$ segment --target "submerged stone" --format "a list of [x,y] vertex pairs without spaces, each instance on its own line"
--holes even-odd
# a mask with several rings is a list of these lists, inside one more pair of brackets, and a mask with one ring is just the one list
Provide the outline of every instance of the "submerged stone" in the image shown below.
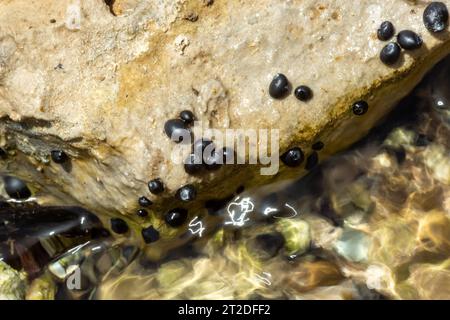
[[311,236],[309,224],[305,221],[301,220],[287,219],[280,219],[277,223],[276,229],[279,230],[285,239],[285,251],[288,256],[293,255],[298,255],[302,254],[306,252],[310,246],[311,242]]
[[362,262],[367,260],[369,251],[370,241],[369,237],[364,233],[355,229],[345,229],[340,237],[334,246],[337,253],[346,259],[350,261],[357,262]]
[[4,262],[0,260],[0,300],[22,300],[25,298],[26,284],[26,275],[13,269]]

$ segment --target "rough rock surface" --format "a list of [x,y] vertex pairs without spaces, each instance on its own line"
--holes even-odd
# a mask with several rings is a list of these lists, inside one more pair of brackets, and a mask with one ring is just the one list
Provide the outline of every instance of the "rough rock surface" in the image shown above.
[[[155,202],[155,210],[177,205],[173,199],[176,190],[187,182],[198,186],[198,201],[191,206],[198,212],[202,201],[212,198],[228,196],[240,185],[249,187],[273,180],[299,176],[305,172],[303,165],[297,169],[281,166],[277,176],[261,176],[257,165],[235,165],[196,177],[188,176],[181,165],[171,163],[170,152],[177,146],[165,136],[163,127],[166,120],[176,117],[181,110],[190,109],[203,124],[214,128],[259,129],[280,129],[280,151],[298,145],[309,155],[313,141],[322,140],[325,144],[320,159],[341,150],[362,136],[417,84],[427,70],[450,51],[449,35],[447,31],[438,36],[430,34],[423,25],[421,16],[427,1],[377,0],[345,1],[341,0],[263,1],[208,1],[180,0],[160,1],[44,0],[34,3],[27,0],[0,1],[0,146],[8,151],[9,157],[1,162],[2,172],[12,172],[27,180],[36,196],[51,193],[100,212],[127,215],[132,226],[142,225],[143,220],[135,215],[138,196],[145,195]],[[383,20],[392,20],[397,30],[411,29],[423,36],[424,46],[419,50],[402,54],[401,62],[391,68],[379,62],[379,52],[385,44],[376,38],[376,30]],[[285,73],[293,85],[307,84],[314,90],[314,97],[309,103],[301,103],[292,95],[282,100],[273,100],[268,94],[268,84],[277,72]],[[146,183],[157,176],[164,180],[166,191],[162,196],[150,196]],[[50,161],[49,156],[52,149],[64,149],[71,157],[70,165],[61,166]],[[367,115],[356,117],[351,110],[352,102],[365,99],[370,105]],[[172,234],[162,226],[161,235]],[[144,224],[152,224],[153,214]]]

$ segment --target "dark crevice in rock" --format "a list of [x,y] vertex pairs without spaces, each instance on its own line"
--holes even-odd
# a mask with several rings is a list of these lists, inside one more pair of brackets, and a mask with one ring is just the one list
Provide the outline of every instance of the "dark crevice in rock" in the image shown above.
[[12,126],[16,126],[16,128],[19,128],[23,130],[30,130],[34,128],[48,128],[52,127],[52,125],[51,121],[36,118],[32,117],[23,117],[21,121],[17,122],[11,120],[7,117],[4,117],[0,119],[1,121],[2,119],[4,123],[8,123]]

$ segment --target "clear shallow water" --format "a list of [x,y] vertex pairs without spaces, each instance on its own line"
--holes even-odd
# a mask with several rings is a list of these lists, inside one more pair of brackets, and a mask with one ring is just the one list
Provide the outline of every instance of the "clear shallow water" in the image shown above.
[[[65,299],[253,299],[260,298],[297,299],[450,299],[450,57],[444,61],[367,137],[348,150],[329,159],[302,179],[245,191],[232,201],[238,208],[254,206],[241,226],[222,225],[215,233],[194,238],[189,244],[173,252],[161,261],[151,261],[131,242],[113,240],[92,215],[80,209],[60,209],[60,219],[52,219],[56,214],[49,209],[42,209],[23,221],[24,204],[14,205],[16,211],[1,233],[1,257],[14,267],[23,268],[28,272],[30,284],[29,295],[46,292],[39,297]],[[68,289],[67,280],[79,266],[80,287]],[[10,213],[10,209],[0,210],[0,215]]]

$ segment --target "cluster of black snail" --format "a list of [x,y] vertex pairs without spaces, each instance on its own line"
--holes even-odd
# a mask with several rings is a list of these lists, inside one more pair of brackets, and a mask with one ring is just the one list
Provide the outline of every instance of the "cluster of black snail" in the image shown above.
[[[206,171],[214,171],[220,168],[221,164],[234,152],[232,149],[225,147],[217,151],[213,142],[203,138],[195,141],[192,145],[192,151],[188,157],[184,162],[184,168],[187,173],[191,175],[196,175]],[[185,143],[182,138],[188,135],[192,138],[191,127],[194,123],[195,117],[192,111],[185,110],[180,113],[178,118],[167,120],[164,126],[164,133],[175,143]],[[172,209],[165,213],[164,220],[167,225],[174,228],[182,226],[186,222],[188,215],[187,209],[180,207]],[[177,199],[183,202],[188,202],[192,201],[196,198],[197,192],[193,184],[186,184],[178,189],[175,195]],[[158,240],[160,236],[159,232],[152,226],[141,229],[141,234],[145,243],[149,244]],[[154,195],[161,195],[165,190],[165,185],[161,178],[154,178],[148,182],[148,190]],[[113,218],[111,221],[111,229],[118,234],[123,234],[127,233],[129,229],[127,223],[122,218]],[[147,208],[151,206],[153,202],[145,196],[138,197],[139,208],[136,213],[139,217],[144,218],[148,216]],[[206,148],[213,151],[204,159],[198,159],[199,155],[203,155]]]
[[[385,64],[390,66],[396,64],[400,57],[402,49],[405,50],[416,50],[423,46],[423,39],[416,32],[409,30],[402,30],[397,35],[397,42],[390,42],[381,49],[380,56],[380,60]],[[448,10],[445,4],[441,2],[432,2],[425,8],[423,15],[423,22],[428,31],[432,33],[439,33],[445,30],[448,24],[448,19],[449,17]],[[394,25],[389,21],[384,21],[380,26],[377,32],[378,39],[382,41],[388,41],[394,36],[395,30]]]
[[[234,151],[226,147],[217,151],[212,141],[205,139],[201,139],[194,142],[192,146],[192,152],[184,162],[184,170],[191,175],[196,175],[206,171],[212,171],[217,170]],[[418,34],[410,30],[402,30],[397,35],[397,41],[388,43],[380,52],[380,60],[387,65],[394,65],[400,57],[402,50],[416,50],[422,46],[423,40]],[[423,15],[423,21],[426,28],[432,33],[439,33],[447,29],[449,16],[446,5],[441,2],[432,2],[425,9]],[[190,128],[196,119],[194,115],[190,110],[185,110],[180,113],[178,118],[168,120],[164,126],[165,133],[174,143],[184,143],[183,138],[186,133],[191,134]],[[31,196],[31,192],[23,181],[15,177],[4,176],[5,191],[13,199],[26,199]],[[291,88],[288,78],[280,73],[275,75],[269,86],[269,95],[275,99],[282,99],[288,96]],[[288,167],[298,167],[305,161],[305,155],[300,147],[292,147],[280,156],[280,160]],[[187,209],[178,207],[170,210],[165,214],[164,219],[167,225],[174,228],[182,226],[186,222],[188,215]],[[312,170],[319,162],[318,152],[324,148],[324,142],[318,141],[311,146],[312,151],[306,158],[305,170]],[[178,189],[175,197],[182,202],[189,202],[196,198],[196,190],[193,185],[187,184]],[[377,32],[378,39],[382,41],[388,41],[394,37],[395,31],[394,25],[388,21],[384,21],[380,26]],[[313,91],[307,85],[299,85],[294,90],[294,96],[303,103],[313,99]],[[152,226],[141,229],[141,234],[145,243],[151,243],[157,241],[160,236],[159,231]],[[112,218],[110,222],[112,231],[118,234],[126,234],[129,230],[127,222],[120,218]],[[147,208],[154,203],[144,195],[138,198],[139,208],[136,213],[139,217],[144,218],[148,216]],[[148,190],[155,195],[161,195],[165,189],[163,181],[158,177],[148,182]],[[67,153],[62,150],[51,150],[50,155],[52,161],[58,164],[63,164],[69,160]],[[366,113],[369,107],[367,101],[361,100],[353,103],[352,110],[353,114],[360,116]],[[198,155],[202,155],[207,147],[213,152],[205,159],[197,159]],[[0,148],[0,158],[5,158],[7,155],[6,151]],[[216,202],[212,201],[212,207],[216,206]]]
[[[226,156],[229,150],[224,148],[221,152],[212,151],[214,157],[198,162],[194,157],[199,154],[194,151],[200,150],[202,155],[207,146],[213,147],[213,141],[202,139],[195,142],[192,147],[193,151],[184,163],[185,171],[190,174],[197,174],[204,170],[216,170],[220,168],[220,162],[216,160],[218,156]],[[167,120],[164,126],[164,132],[174,143],[184,143],[183,138],[187,134],[191,136],[191,132],[190,128],[195,121],[195,117],[191,110],[185,110],[180,113],[178,118]],[[164,216],[164,220],[168,226],[176,228],[184,224],[188,216],[188,211],[184,208],[178,207],[168,211]],[[176,193],[176,198],[183,202],[189,202],[195,199],[197,193],[195,187],[190,183],[179,188]],[[161,195],[165,190],[164,182],[159,177],[148,181],[148,190],[154,195]],[[141,234],[144,240],[147,244],[157,241],[159,238],[159,232],[152,226],[141,229]],[[147,208],[151,206],[153,202],[145,196],[142,196],[137,200],[140,207],[137,211],[138,216],[144,218],[148,216]],[[124,233],[128,232],[128,228],[123,227],[126,223],[123,219],[115,218],[111,220],[112,229],[117,233]],[[121,227],[117,229],[117,224]]]
[[[277,99],[282,99],[288,96],[290,91],[291,85],[287,77],[283,73],[278,73],[273,78],[269,86],[269,93],[272,98]],[[301,148],[299,147],[293,147],[281,155],[280,159],[287,167],[298,167],[303,163],[305,156]],[[305,167],[306,170],[311,170],[318,164],[319,160],[318,151],[320,151],[324,146],[323,142],[319,141],[313,145],[311,154],[307,157]],[[298,100],[306,102],[313,98],[313,92],[310,87],[303,85],[298,85],[294,91],[294,95]]]
[[[416,32],[409,30],[403,30],[398,33],[397,38],[397,42],[389,42],[381,51],[380,56],[380,60],[387,65],[392,65],[396,63],[400,57],[401,50],[415,50],[421,47],[423,43],[422,39]],[[433,33],[438,33],[443,31],[447,28],[448,22],[448,11],[446,5],[441,2],[432,2],[425,9],[423,15],[423,21],[427,29]],[[291,86],[287,77],[280,73],[275,75],[269,86],[269,93],[272,98],[277,99],[282,99],[289,95]],[[298,167],[303,163],[305,156],[300,147],[293,147],[285,152],[281,157],[282,162],[289,167]],[[305,169],[310,170],[318,164],[319,160],[318,151],[324,147],[323,143],[319,141],[313,144],[312,148],[312,152],[306,159]],[[390,21],[385,21],[380,26],[377,32],[378,38],[382,41],[388,41],[394,36],[395,30],[394,26]],[[311,89],[307,86],[301,85],[294,90],[295,97],[301,101],[308,101],[313,97]],[[360,100],[353,103],[352,108],[353,114],[360,116],[364,115],[368,111],[369,105],[365,100]]]

